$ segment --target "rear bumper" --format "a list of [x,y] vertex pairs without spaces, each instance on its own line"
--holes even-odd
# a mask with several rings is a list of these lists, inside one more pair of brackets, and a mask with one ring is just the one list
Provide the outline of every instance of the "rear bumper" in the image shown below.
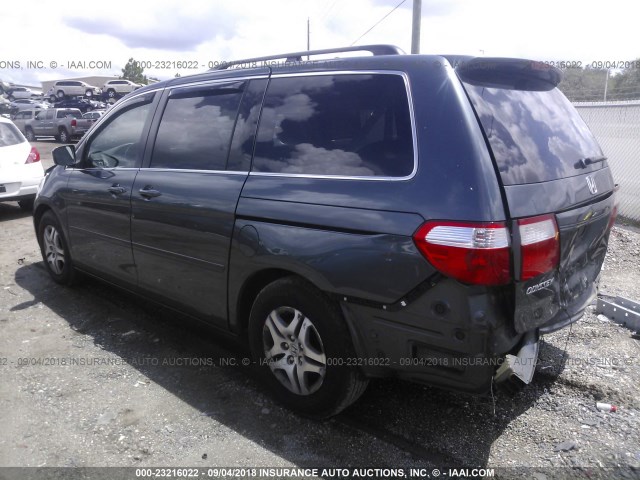
[[597,289],[595,285],[594,284],[569,306],[560,310],[557,315],[539,328],[540,334],[549,334],[561,329],[577,321],[582,317],[587,306],[593,302],[597,296]]
[[558,330],[579,319],[595,294],[595,287],[587,291],[570,308],[562,309],[560,313],[540,328],[536,327],[519,334],[513,327],[513,317],[507,301],[509,290],[471,287],[446,279],[408,305],[378,306],[360,303],[353,299],[342,300],[341,306],[352,336],[358,358],[351,363],[359,366],[365,375],[371,377],[395,377],[464,392],[479,394],[488,393],[496,373],[501,373],[495,380],[515,380],[522,385],[528,383],[533,375],[537,353],[537,343],[540,335]]
[[467,286],[445,278],[414,300],[387,306],[378,306],[342,298],[341,305],[356,349],[358,365],[367,377],[395,377],[464,392],[479,394],[488,393],[495,371],[504,361],[504,355],[513,350],[520,344],[524,335],[516,332],[513,328],[507,298],[509,292],[503,288],[491,288]]
[[6,192],[0,194],[0,201],[14,201],[35,198],[41,178],[34,178],[19,182],[13,182],[4,184],[7,190]]

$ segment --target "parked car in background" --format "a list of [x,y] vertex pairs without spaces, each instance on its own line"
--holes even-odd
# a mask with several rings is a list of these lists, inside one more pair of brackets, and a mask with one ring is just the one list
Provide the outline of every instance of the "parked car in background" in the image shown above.
[[8,94],[10,100],[19,99],[27,99],[39,96],[39,94],[26,87],[12,87]]
[[52,136],[57,140],[63,143],[67,143],[72,139],[76,139],[82,137],[92,124],[91,120],[84,119],[80,110],[69,108],[49,108],[49,109],[37,111],[34,116],[33,120],[24,122],[24,129],[26,138],[33,141],[42,136]]
[[26,109],[45,109],[50,107],[49,103],[40,100],[30,99],[17,99],[12,102],[12,105],[16,107],[18,111]]
[[99,119],[105,114],[105,110],[93,110],[95,111],[88,112],[83,114],[83,118],[91,121],[91,123],[94,123]]
[[8,115],[9,117],[13,115],[19,111],[19,108],[12,103],[5,99],[4,97],[0,96],[0,115]]
[[[24,127],[34,119],[36,114],[43,109],[27,109],[16,112],[12,117],[13,122],[23,135],[28,136]],[[27,138],[27,140],[32,141],[36,139],[32,136],[31,138]]]
[[67,96],[84,96],[88,97],[99,96],[102,92],[100,88],[88,84],[82,81],[70,80],[63,80],[55,82],[47,94],[52,102],[63,99]]
[[[47,177],[35,203],[34,227],[49,274],[56,283],[71,284],[77,269],[183,312],[247,343],[266,384],[283,404],[308,415],[326,418],[359,399],[371,377],[394,377],[470,393],[490,394],[494,385],[517,388],[531,382],[536,368],[540,336],[564,328],[581,318],[596,296],[598,279],[617,209],[616,188],[606,157],[576,110],[557,87],[563,72],[553,67],[522,59],[403,54],[396,46],[374,46],[292,53],[228,63],[229,67],[276,60],[280,67],[218,70],[164,81],[134,91],[109,110],[76,145],[53,150],[54,168]],[[327,63],[288,63],[281,60],[367,50],[374,55],[333,59]],[[59,239],[64,258],[54,262],[48,255],[51,235]]]
[[40,161],[40,154],[36,148],[32,147],[12,121],[0,116],[0,201],[17,201],[22,209],[31,211],[38,187],[44,175],[44,170]]
[[12,85],[10,83],[3,81],[0,78],[0,96],[5,94],[8,96],[9,91],[12,89]]
[[54,108],[71,108],[80,110],[83,114],[94,109],[93,102],[87,99],[81,98],[79,99],[67,99],[55,102],[53,105]]
[[116,80],[110,80],[106,82],[102,88],[102,91],[106,94],[108,98],[114,98],[118,95],[123,95],[131,92],[141,87],[141,85],[130,81],[125,79],[118,79]]

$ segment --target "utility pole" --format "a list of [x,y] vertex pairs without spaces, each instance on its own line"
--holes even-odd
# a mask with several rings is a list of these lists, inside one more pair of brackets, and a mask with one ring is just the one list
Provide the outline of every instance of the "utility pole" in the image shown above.
[[606,102],[607,100],[607,93],[608,83],[609,73],[609,69],[607,69],[606,72],[605,84],[604,89],[604,96],[603,101]]
[[413,0],[413,13],[412,30],[412,34],[411,53],[416,54],[420,53],[420,39],[421,17],[421,8],[422,0]]
[[[310,51],[310,19],[308,16],[307,23],[307,51]],[[307,57],[307,60],[309,60],[309,54]]]

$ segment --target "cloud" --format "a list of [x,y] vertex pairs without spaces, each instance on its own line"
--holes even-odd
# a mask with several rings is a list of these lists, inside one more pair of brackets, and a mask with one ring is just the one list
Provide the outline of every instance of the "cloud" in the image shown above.
[[254,164],[257,171],[268,172],[275,172],[295,174],[334,175],[359,176],[371,176],[375,175],[374,171],[366,166],[362,158],[356,153],[338,149],[327,149],[320,147],[316,147],[308,143],[297,144],[289,159],[275,160],[263,157],[255,157]]
[[225,38],[231,38],[234,34],[237,19],[236,15],[222,9],[218,6],[204,6],[200,9],[180,10],[179,8],[171,9],[146,10],[142,12],[132,12],[122,16],[74,16],[62,19],[63,24],[71,28],[90,35],[105,35],[115,38],[130,48],[141,48],[158,49],[172,51],[191,51],[206,41]]
[[[421,11],[423,17],[442,16],[451,14],[457,7],[456,2],[451,0],[423,0],[422,4]],[[372,0],[373,6],[385,6],[391,9],[400,3],[400,0]],[[413,0],[407,0],[398,8],[409,9],[413,9]]]

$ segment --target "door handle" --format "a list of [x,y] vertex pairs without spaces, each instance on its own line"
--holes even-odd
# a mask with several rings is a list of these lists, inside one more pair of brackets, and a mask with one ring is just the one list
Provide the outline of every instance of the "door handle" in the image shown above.
[[139,190],[139,194],[147,200],[151,198],[160,196],[161,192],[157,190],[156,190],[151,186],[145,186],[144,188]]
[[111,193],[115,195],[123,194],[126,193],[127,189],[123,187],[118,184],[115,184],[110,187],[107,190]]

